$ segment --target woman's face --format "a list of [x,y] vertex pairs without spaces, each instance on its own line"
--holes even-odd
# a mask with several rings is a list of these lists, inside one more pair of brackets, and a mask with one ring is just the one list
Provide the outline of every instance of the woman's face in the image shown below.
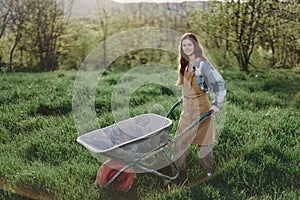
[[184,53],[188,56],[190,56],[194,54],[194,45],[190,39],[184,39],[182,42],[182,48]]

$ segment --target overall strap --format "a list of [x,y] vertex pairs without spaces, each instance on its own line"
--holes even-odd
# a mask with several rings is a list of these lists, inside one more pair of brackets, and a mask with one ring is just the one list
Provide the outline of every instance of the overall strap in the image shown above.
[[210,91],[209,90],[206,83],[205,84],[205,79],[203,75],[202,70],[204,62],[199,60],[200,59],[196,59],[194,63],[194,65],[193,69],[195,73],[196,77],[196,79],[200,88],[206,92]]

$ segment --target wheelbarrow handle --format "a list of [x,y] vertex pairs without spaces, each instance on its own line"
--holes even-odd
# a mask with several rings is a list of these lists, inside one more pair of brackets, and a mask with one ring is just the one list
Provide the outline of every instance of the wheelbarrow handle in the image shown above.
[[180,100],[178,100],[169,110],[165,116],[167,118],[170,116],[177,106],[181,104],[182,101]]

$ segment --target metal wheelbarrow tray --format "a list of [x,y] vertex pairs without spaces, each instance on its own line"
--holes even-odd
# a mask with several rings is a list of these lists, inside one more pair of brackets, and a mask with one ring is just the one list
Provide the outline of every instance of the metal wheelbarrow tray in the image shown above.
[[159,148],[160,148],[168,143],[168,130],[172,123],[172,120],[152,113],[147,113],[149,114],[144,114],[128,119],[121,121],[107,127],[96,130],[85,134],[77,138],[77,141],[90,151],[96,155],[101,154],[113,158],[125,160],[127,163],[140,158]]

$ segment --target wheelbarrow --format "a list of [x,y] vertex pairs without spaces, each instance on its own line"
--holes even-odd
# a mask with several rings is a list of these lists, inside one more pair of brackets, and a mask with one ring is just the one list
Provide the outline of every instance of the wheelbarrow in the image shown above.
[[[105,156],[110,159],[101,166],[96,177],[100,179],[100,187],[106,187],[112,184],[121,190],[128,191],[133,183],[133,173],[142,173],[149,172],[164,178],[170,181],[174,180],[179,177],[180,170],[175,161],[185,150],[178,148],[182,143],[187,144],[191,144],[193,137],[186,137],[185,134],[201,121],[213,113],[212,109],[205,113],[178,134],[170,139],[169,128],[172,124],[172,120],[169,117],[177,106],[181,104],[178,100],[168,111],[165,117],[151,113],[139,115],[135,117],[121,121],[109,126],[78,136],[77,141],[96,156]],[[158,170],[170,165],[176,170],[173,175],[164,174]]]

